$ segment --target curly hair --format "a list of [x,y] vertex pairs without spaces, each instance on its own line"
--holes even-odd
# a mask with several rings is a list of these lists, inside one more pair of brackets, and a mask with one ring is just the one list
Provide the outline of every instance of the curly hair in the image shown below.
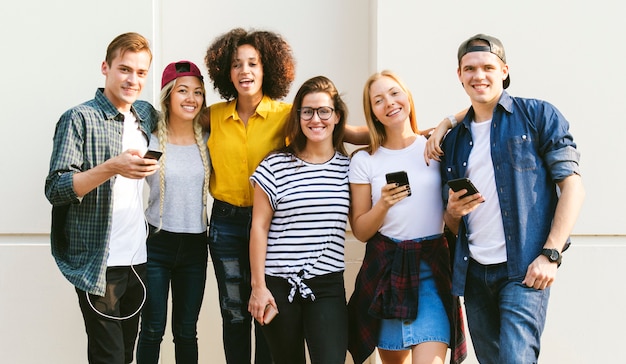
[[290,86],[295,78],[295,61],[293,57],[291,46],[277,33],[257,30],[247,31],[241,28],[236,28],[216,38],[208,48],[204,60],[215,90],[219,92],[220,96],[227,101],[237,98],[237,91],[230,78],[230,71],[238,47],[242,45],[250,45],[258,51],[264,74],[262,88],[263,93],[272,99],[282,99],[288,94]]

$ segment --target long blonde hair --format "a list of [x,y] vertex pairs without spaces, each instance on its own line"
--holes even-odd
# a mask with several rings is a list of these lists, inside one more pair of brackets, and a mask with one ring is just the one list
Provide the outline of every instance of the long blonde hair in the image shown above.
[[[176,83],[176,78],[162,88],[160,95],[161,112],[157,126],[157,136],[159,143],[159,148],[163,153],[160,159],[159,180],[160,195],[159,218],[159,224],[157,231],[161,229],[164,204],[165,190],[165,166],[167,158],[167,152],[166,147],[168,139],[169,107],[169,103],[170,95]],[[193,127],[196,143],[199,149],[202,162],[204,167],[203,200],[203,221],[207,222],[207,202],[209,191],[210,166],[207,145],[203,137],[203,129],[200,123],[201,116],[206,105],[206,100],[204,97],[201,110],[196,116],[193,121]],[[201,84],[204,92],[204,82],[200,79]]]
[[413,132],[418,133],[417,121],[415,114],[415,108],[413,98],[411,92],[395,73],[389,70],[383,70],[383,71],[375,73],[369,77],[364,86],[363,93],[363,101],[364,113],[370,136],[370,143],[366,150],[371,154],[375,153],[378,148],[382,145],[386,138],[386,132],[383,124],[376,118],[372,109],[370,94],[370,86],[376,81],[384,77],[387,77],[395,81],[407,95],[409,101],[410,109],[409,117],[411,126]]

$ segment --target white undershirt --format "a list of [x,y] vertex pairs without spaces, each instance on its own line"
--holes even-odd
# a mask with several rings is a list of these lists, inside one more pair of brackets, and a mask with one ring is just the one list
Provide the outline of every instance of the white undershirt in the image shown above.
[[[113,188],[113,204],[111,234],[109,242],[109,251],[107,266],[125,266],[147,262],[147,255],[145,242],[147,237],[146,226],[143,209],[143,193],[144,179],[129,179],[117,174]],[[140,129],[137,120],[132,112],[124,113],[124,128],[122,140],[122,150],[137,149],[143,154],[147,149],[147,141]]]
[[493,166],[491,157],[490,138],[491,120],[479,123],[471,122],[471,129],[473,145],[468,162],[467,177],[470,178],[486,201],[468,215],[468,232],[470,256],[481,264],[495,264],[507,261],[504,231]]

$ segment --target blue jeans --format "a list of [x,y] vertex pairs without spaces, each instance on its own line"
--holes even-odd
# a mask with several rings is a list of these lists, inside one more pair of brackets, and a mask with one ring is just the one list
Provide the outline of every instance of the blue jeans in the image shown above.
[[521,284],[521,280],[508,279],[506,263],[490,265],[482,265],[473,260],[469,263],[465,293],[465,305],[469,329],[475,352],[480,364],[528,364],[537,363],[540,350],[540,339],[545,323],[547,307],[551,289],[537,290]]
[[[212,209],[209,233],[209,248],[217,281],[220,307],[223,324],[223,340],[226,362],[230,364],[250,364],[251,354],[251,332],[252,318],[247,308],[251,291],[250,280],[249,248],[250,230],[252,215],[252,207],[237,207],[215,199]],[[272,363],[268,347],[259,325],[255,325],[255,364],[268,364]]]
[[337,272],[304,280],[314,293],[315,301],[304,299],[297,293],[292,302],[287,301],[291,286],[285,278],[266,276],[266,284],[276,301],[279,313],[271,322],[263,327],[275,364],[305,364],[305,339],[309,354],[311,364],[345,364],[348,341],[348,315],[346,302],[343,272]]
[[162,230],[155,233],[155,228],[150,225],[150,233],[147,242],[147,299],[142,312],[141,328],[137,352],[137,364],[156,364],[159,358],[160,346],[166,327],[168,298],[170,284],[172,291],[172,330],[175,347],[175,357],[177,363],[198,363],[197,324],[205,289],[208,254],[206,233],[193,234],[183,233],[174,233]]

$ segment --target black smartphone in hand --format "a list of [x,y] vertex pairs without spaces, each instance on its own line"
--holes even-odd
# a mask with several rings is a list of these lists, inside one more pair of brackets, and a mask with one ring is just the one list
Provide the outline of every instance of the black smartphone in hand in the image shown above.
[[144,158],[150,159],[154,159],[158,161],[162,155],[162,152],[160,151],[152,150],[148,150],[143,157]]
[[386,176],[386,180],[388,184],[393,183],[397,183],[399,187],[400,186],[409,186],[408,195],[409,196],[411,196],[411,192],[410,187],[408,176],[406,171],[399,171],[397,172],[387,173]]
[[460,197],[462,198],[478,193],[477,189],[474,185],[469,178],[460,178],[458,179],[453,179],[448,181],[448,185],[453,191],[457,192],[463,189],[467,190],[467,193]]

